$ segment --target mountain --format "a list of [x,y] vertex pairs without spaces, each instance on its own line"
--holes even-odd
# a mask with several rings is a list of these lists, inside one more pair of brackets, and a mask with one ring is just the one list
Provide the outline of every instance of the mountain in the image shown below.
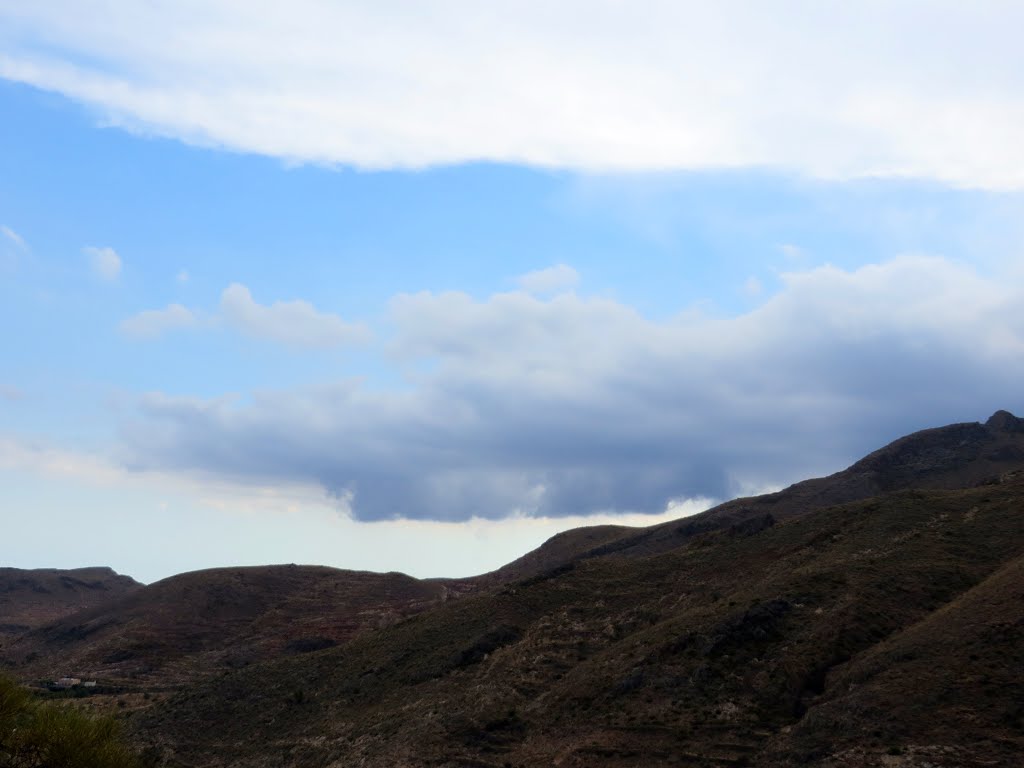
[[775,764],[789,765],[788,756],[835,754],[855,756],[864,751],[863,744],[878,741],[899,746],[893,750],[917,759],[921,764],[1019,765],[1024,748],[1024,699],[1020,696],[1024,658],[1024,557],[1016,557],[975,586],[916,624],[873,647],[838,670],[818,704],[773,747]]
[[143,586],[129,577],[118,574],[110,568],[93,567],[67,570],[49,569],[26,570],[13,568],[0,568],[0,642],[7,636],[13,636],[83,609],[100,607]]
[[275,566],[215,569],[182,574],[131,591],[118,598],[25,632],[6,645],[4,656],[26,678],[54,679],[66,675],[99,679],[120,690],[166,690],[195,681],[207,675],[282,655],[304,653],[343,643],[364,629],[379,628],[446,598],[444,583],[422,581],[397,573],[378,574],[312,566]]
[[536,549],[492,572],[461,581],[466,585],[474,587],[491,586],[528,578],[549,572],[581,558],[595,555],[611,545],[636,533],[638,529],[627,526],[602,525],[582,527],[559,533],[553,536]]
[[[571,553],[562,562],[597,556],[644,556],[673,549],[694,536],[726,528],[749,531],[829,506],[865,499],[897,489],[953,489],[965,487],[996,478],[1002,473],[1024,466],[1024,421],[1005,411],[997,411],[985,424],[965,423],[921,431],[899,439],[872,453],[848,468],[827,477],[799,482],[781,491],[756,497],[735,499],[694,516],[642,529],[620,528],[617,536],[610,531],[605,541],[593,548],[582,546],[591,529],[583,528],[565,533],[559,547]],[[545,563],[549,567],[558,567],[550,556]]]
[[109,694],[123,705],[130,734],[154,766],[281,766],[723,766],[1012,766],[1024,756],[1024,553],[1024,420],[1001,411],[983,424],[958,424],[916,433],[882,448],[843,471],[761,497],[735,500],[693,517],[643,529],[601,525],[563,533],[506,567],[474,579],[417,581],[397,574],[365,574],[290,566],[186,573],[20,635],[15,661],[26,678],[42,672],[40,664],[74,661],[123,682]]
[[[1023,586],[1013,565],[1024,555],[1024,479],[1014,476],[997,485],[953,491],[901,491],[827,509],[747,535],[715,530],[676,550],[642,558],[589,558],[547,578],[533,578],[447,603],[333,650],[271,661],[195,686],[132,718],[134,734],[172,765],[290,765],[440,766],[827,765],[830,758],[855,748],[866,752],[865,760],[834,764],[869,765],[892,752],[928,755],[938,765],[1011,765],[1024,751],[1020,722],[1021,642],[1018,612],[988,614],[996,594],[1019,601]],[[944,728],[934,718],[937,700],[958,716]],[[833,724],[843,722],[843,740],[833,741]],[[915,672],[914,661],[935,677]],[[958,631],[971,626],[974,640]]]

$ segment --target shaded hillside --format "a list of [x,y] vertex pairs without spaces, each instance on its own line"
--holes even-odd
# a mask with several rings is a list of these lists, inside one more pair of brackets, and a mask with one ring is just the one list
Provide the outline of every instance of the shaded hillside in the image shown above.
[[[317,642],[340,642],[359,629],[386,623],[392,617],[416,611],[431,601],[555,572],[583,559],[607,556],[636,557],[671,550],[712,531],[727,530],[736,535],[748,535],[787,519],[835,504],[867,498],[896,488],[957,488],[988,480],[1024,463],[1024,421],[1001,410],[985,424],[960,424],[919,432],[891,443],[845,470],[827,477],[800,482],[778,493],[727,502],[698,515],[652,527],[600,526],[578,528],[556,535],[535,550],[493,572],[469,579],[437,579],[420,582],[398,575],[361,574],[324,568],[223,569],[180,575],[153,585],[135,596],[104,608],[104,600],[121,595],[115,584],[125,591],[140,586],[105,569],[17,572],[20,598],[36,615],[15,628],[39,627],[46,618],[63,620],[23,638],[3,655],[17,664],[33,652],[44,657],[27,671],[43,674],[54,670],[53,659],[108,675],[140,674],[183,656],[206,654],[203,669],[267,658],[282,647],[278,633],[311,648]],[[335,600],[320,617],[320,599]],[[220,636],[236,641],[230,654]],[[73,610],[98,607],[71,617]]]
[[[821,702],[789,732],[772,744],[768,754],[775,765],[786,766],[836,752],[835,764],[859,760],[866,744],[874,742],[891,746],[885,751],[906,756],[907,762],[944,760],[962,765],[1018,765],[1024,756],[1024,603],[1024,557],[1017,557],[973,588],[918,623],[877,645],[837,671]],[[975,524],[976,517],[963,523]]]
[[187,683],[222,669],[242,666],[279,655],[304,653],[345,642],[365,628],[378,628],[419,610],[446,596],[443,584],[420,581],[398,573],[383,574],[346,571],[324,567],[290,565],[206,570],[182,574],[136,590],[100,607],[78,612],[24,634],[5,648],[9,662],[18,665],[21,678],[53,678],[69,674],[123,684],[164,687]]
[[0,568],[0,639],[21,633],[83,609],[100,607],[143,586],[131,578],[118,574],[110,568],[94,567],[67,570]]
[[[818,764],[871,765],[922,749],[934,766],[1005,765],[1006,754],[1024,754],[1016,692],[1024,682],[1017,659],[1022,645],[1015,610],[998,619],[989,613],[1024,590],[1015,561],[1024,554],[1024,477],[1010,473],[1000,482],[962,490],[901,491],[824,509],[759,530],[726,529],[690,536],[686,545],[647,558],[593,557],[552,573],[450,602],[338,648],[254,666],[190,689],[130,719],[135,738],[176,766],[628,766],[789,765],[798,760]],[[842,717],[852,681],[867,701],[833,749],[827,727]],[[994,644],[975,669],[961,659],[977,640],[957,636],[965,628]],[[929,697],[942,693],[948,715],[958,718],[956,729],[936,726]],[[959,712],[939,670],[951,670],[952,680],[972,689]],[[930,669],[937,682],[909,692]],[[833,752],[845,754],[846,763],[829,762]],[[916,652],[921,672],[906,666]],[[899,728],[890,727],[891,712],[899,712]]]

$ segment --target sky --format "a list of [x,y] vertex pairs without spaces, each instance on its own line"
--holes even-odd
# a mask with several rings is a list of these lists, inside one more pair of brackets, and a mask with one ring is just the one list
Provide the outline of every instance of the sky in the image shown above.
[[1024,8],[1016,2],[613,2],[245,2],[218,0],[133,3],[0,2],[0,564],[27,568],[108,565],[148,583],[181,571],[228,565],[295,562],[431,576],[462,576],[493,570],[567,527],[606,523],[647,525],[832,471],[913,430],[1024,408],[1024,51],[1018,43]]

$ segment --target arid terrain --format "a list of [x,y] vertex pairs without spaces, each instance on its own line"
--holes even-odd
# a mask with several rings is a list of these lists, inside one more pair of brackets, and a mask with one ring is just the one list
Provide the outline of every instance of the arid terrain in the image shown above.
[[65,570],[51,569],[26,570],[0,567],[0,641],[5,636],[17,635],[81,610],[104,605],[143,586],[129,577],[117,574],[109,568],[100,567]]
[[66,675],[97,680],[95,691],[78,699],[82,705],[122,713],[131,739],[153,766],[473,766],[485,768],[512,766],[1017,766],[1024,761],[1024,420],[1000,411],[984,424],[956,424],[903,437],[831,477],[807,481],[767,496],[732,501],[696,516],[645,529],[609,526],[571,530],[495,572],[471,579],[418,580],[405,576],[287,565],[194,572],[142,587],[109,571],[0,572],[0,655],[8,673],[33,686]]

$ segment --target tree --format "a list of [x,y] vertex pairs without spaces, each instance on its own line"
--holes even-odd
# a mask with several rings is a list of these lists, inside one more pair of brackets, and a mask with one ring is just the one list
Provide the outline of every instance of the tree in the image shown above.
[[94,717],[71,707],[42,703],[34,699],[27,690],[10,680],[0,677],[0,768],[138,768],[139,763],[134,752],[121,741],[117,722],[109,717]]

